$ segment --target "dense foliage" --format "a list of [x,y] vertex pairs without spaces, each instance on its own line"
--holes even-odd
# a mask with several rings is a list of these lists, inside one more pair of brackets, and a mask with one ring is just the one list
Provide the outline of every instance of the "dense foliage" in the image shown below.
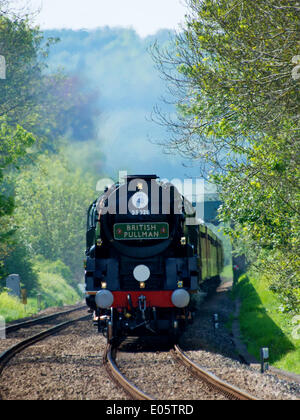
[[[12,194],[9,176],[7,174],[6,169],[11,166],[16,166],[19,158],[25,155],[27,147],[33,144],[34,140],[33,136],[26,132],[22,127],[18,126],[14,129],[9,127],[3,117],[0,121],[0,140],[1,138],[0,147],[0,217],[2,221],[0,229],[0,247],[5,245],[5,239],[10,235],[12,227],[10,217],[14,208],[14,198]],[[3,248],[1,248],[3,253],[4,252]]]
[[[0,277],[3,272],[4,261],[14,241],[13,235],[15,230],[15,225],[12,216],[14,208],[14,195],[11,174],[12,169],[17,169],[21,159],[27,155],[28,150],[36,141],[35,137],[21,125],[26,117],[31,103],[31,96],[35,89],[35,84],[40,70],[38,65],[37,52],[38,36],[35,30],[31,30],[26,20],[12,19],[0,14],[0,54],[4,57],[7,64],[6,73],[6,79],[0,79],[0,223]],[[0,2],[1,8],[5,6],[4,2]]]
[[60,259],[71,269],[73,276],[73,285],[75,280],[82,280],[83,272],[83,263],[85,240],[86,209],[93,199],[95,194],[89,181],[79,170],[75,171],[70,170],[67,163],[62,163],[62,157],[53,157],[41,156],[34,167],[22,171],[22,176],[18,177],[16,184],[17,205],[15,216],[24,245],[28,247],[33,255],[41,255],[49,261],[55,261]]
[[[171,178],[179,174],[178,161],[167,167],[165,155],[154,151],[155,146],[145,146],[145,133],[152,130],[152,140],[162,136],[160,126],[155,133],[145,120],[164,88],[146,51],[157,37],[163,48],[154,48],[158,67],[168,80],[172,96],[167,102],[177,102],[178,113],[175,120],[165,115],[168,105],[164,104],[158,115],[160,123],[167,126],[173,136],[167,146],[184,156],[195,160],[205,176],[218,184],[224,203],[220,216],[223,222],[232,225],[228,232],[236,242],[237,249],[246,253],[253,266],[266,271],[271,289],[278,293],[286,310],[299,311],[300,288],[299,271],[299,106],[300,102],[299,47],[299,4],[293,0],[261,0],[249,2],[242,0],[186,0],[189,10],[185,28],[178,34],[172,48],[168,33],[163,31],[154,38],[140,39],[133,30],[103,28],[95,31],[48,31],[45,36],[24,17],[16,16],[9,12],[9,1],[0,0],[0,54],[7,62],[6,79],[0,79],[0,278],[13,271],[21,273],[24,285],[33,293],[40,287],[39,277],[31,258],[41,255],[47,260],[43,267],[61,266],[58,260],[68,268],[63,275],[69,285],[79,280],[82,273],[80,256],[84,247],[84,218],[86,207],[95,194],[96,176],[102,174],[104,165],[103,150],[107,153],[105,167],[114,175],[123,164],[125,155],[129,166],[138,159],[145,171],[151,171],[154,164]],[[60,66],[64,67],[67,75],[55,70]],[[73,169],[80,166],[83,172]]]
[[[81,257],[84,247],[84,228],[86,207],[93,196],[91,192],[92,184],[96,184],[93,178],[89,180],[65,161],[66,150],[71,149],[72,141],[85,140],[94,135],[94,124],[92,120],[98,113],[98,98],[96,90],[91,93],[81,78],[55,71],[50,72],[47,66],[49,49],[58,42],[57,38],[46,38],[39,28],[33,27],[29,17],[21,12],[18,16],[11,11],[9,2],[0,0],[0,55],[6,59],[0,63],[6,63],[5,78],[0,78],[0,287],[3,291],[6,275],[14,273],[21,275],[22,286],[26,288],[29,296],[35,296],[39,292],[44,291],[45,304],[54,304],[55,284],[59,285],[60,302],[62,303],[65,289],[66,302],[74,301],[79,296],[68,288],[76,287],[78,281],[82,280],[83,269]],[[47,270],[52,276],[52,284],[47,285]],[[46,260],[42,263],[35,258],[40,255]],[[57,272],[53,269],[52,264],[56,267]],[[46,284],[49,290],[45,291]]]
[[167,125],[174,135],[168,147],[199,161],[205,176],[211,171],[210,179],[218,184],[225,204],[221,211],[221,219],[233,226],[228,231],[255,266],[268,273],[272,290],[280,294],[286,310],[300,311],[299,247],[299,155],[300,80],[295,69],[299,59],[299,33],[300,11],[299,2],[282,0],[259,0],[254,2],[230,0],[187,0],[189,11],[185,28],[176,38],[173,50],[154,49],[154,55],[159,68],[169,82],[173,94],[177,94],[178,117],[175,121],[162,113],[158,113],[159,122]]

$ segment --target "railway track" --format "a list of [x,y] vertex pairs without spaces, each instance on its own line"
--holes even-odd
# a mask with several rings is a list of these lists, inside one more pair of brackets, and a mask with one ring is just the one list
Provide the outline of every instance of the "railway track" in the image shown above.
[[29,327],[37,325],[42,324],[55,319],[61,316],[68,315],[74,312],[85,309],[87,305],[82,305],[75,308],[65,311],[58,312],[53,314],[29,320],[17,323],[7,326],[5,330],[7,335],[8,334],[17,331],[24,328],[29,328]]
[[[15,355],[21,352],[25,349],[38,342],[43,340],[48,337],[55,334],[60,331],[77,322],[88,319],[91,315],[85,315],[80,317],[79,317],[60,323],[55,326],[42,331],[36,334],[18,342],[18,343],[12,346],[0,354],[0,375],[7,364]],[[67,311],[68,313],[78,311],[78,307],[77,309],[71,311]],[[59,314],[55,314],[57,318]],[[29,324],[26,325],[29,326]]]
[[174,358],[175,358],[182,364],[188,368],[194,376],[200,380],[205,381],[210,386],[219,391],[229,399],[240,400],[258,400],[244,391],[222,380],[215,375],[195,363],[182,351],[178,345],[175,345],[171,352]]
[[117,348],[110,345],[108,345],[105,352],[103,360],[105,366],[108,374],[113,380],[115,382],[131,397],[136,400],[154,400],[154,398],[145,393],[139,389],[122,374],[117,365],[115,361],[117,350]]
[[[228,399],[233,400],[257,400],[257,399],[236,387],[222,380],[196,364],[186,356],[179,346],[175,345],[170,351],[171,356],[179,363],[185,366],[196,379],[206,383],[211,390],[215,392],[216,391],[220,393]],[[130,397],[136,400],[153,400],[157,399],[149,395],[138,388],[129,380],[126,377],[120,370],[116,362],[116,357],[118,349],[119,348],[108,345],[104,355],[104,364],[109,375]]]
[[[178,348],[170,349],[170,345],[157,345],[151,340],[148,344],[140,340],[117,347],[106,347],[105,340],[100,340],[98,335],[93,334],[93,328],[88,328],[86,322],[71,327],[63,333],[22,353],[25,348],[32,344],[58,332],[72,323],[89,318],[86,316],[70,320],[49,329],[44,336],[43,331],[36,337],[31,337],[28,342],[19,343],[13,351],[0,355],[0,373],[5,365],[11,358],[20,353],[6,368],[0,380],[0,392],[4,399],[50,399],[100,399],[105,400],[125,398],[124,392],[119,391],[120,386],[133,400],[178,400],[231,399],[256,400],[252,396],[228,384],[223,388],[224,382],[205,371],[206,381],[202,379],[195,380],[196,371],[189,371],[189,366],[180,366],[179,354],[183,352]],[[103,368],[101,369],[101,354],[95,355],[94,351],[99,345],[104,358],[105,366],[114,382],[118,383],[118,388],[108,382],[99,394],[98,384],[103,382]],[[217,389],[210,381],[217,379]],[[256,388],[250,387],[249,393],[256,392]],[[226,381],[230,376],[223,376]]]

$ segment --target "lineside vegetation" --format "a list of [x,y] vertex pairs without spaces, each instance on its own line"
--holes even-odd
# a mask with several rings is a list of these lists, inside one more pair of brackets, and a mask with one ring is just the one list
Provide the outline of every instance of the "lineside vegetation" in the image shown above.
[[47,40],[38,27],[34,27],[27,10],[12,11],[12,2],[0,0],[0,56],[5,58],[0,62],[6,66],[0,81],[0,299],[0,314],[9,320],[25,316],[24,309],[16,300],[8,296],[5,290],[5,279],[8,274],[19,274],[29,297],[28,312],[37,311],[36,294],[41,293],[44,306],[74,303],[80,299],[77,286],[81,279],[83,268],[79,257],[84,245],[83,229],[86,207],[92,196],[91,187],[94,183],[94,179],[85,177],[70,164],[71,158],[65,158],[65,150],[72,145],[72,141],[80,141],[77,126],[89,127],[90,131],[85,130],[86,135],[91,135],[94,130],[93,120],[98,111],[95,101],[99,98],[96,91],[93,96],[81,78],[63,74],[59,71],[50,72],[48,68],[48,55],[51,48],[59,39],[49,37]]
[[270,289],[278,294],[284,311],[300,312],[300,263],[299,259],[300,241],[299,195],[300,155],[299,129],[300,103],[300,77],[297,70],[300,63],[300,50],[299,35],[300,13],[299,2],[292,0],[260,0],[256,1],[234,0],[186,0],[188,12],[183,30],[177,35],[172,48],[160,49],[158,45],[153,46],[152,54],[161,73],[167,80],[171,96],[167,99],[176,103],[178,112],[175,118],[165,114],[157,108],[153,118],[159,123],[166,126],[172,138],[163,145],[169,150],[178,152],[198,162],[204,176],[218,185],[224,204],[220,211],[220,219],[229,225],[227,232],[232,238],[238,251],[245,253],[254,270],[267,276]]

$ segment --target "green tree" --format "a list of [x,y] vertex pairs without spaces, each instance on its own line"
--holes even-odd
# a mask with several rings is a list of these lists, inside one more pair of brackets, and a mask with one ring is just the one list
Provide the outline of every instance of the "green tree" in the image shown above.
[[45,82],[49,76],[45,76],[46,60],[50,46],[55,40],[49,39],[45,41],[43,36],[38,27],[33,27],[28,17],[18,17],[7,11],[5,13],[0,13],[0,54],[5,58],[6,66],[6,78],[0,81],[0,117],[5,117],[7,122],[14,128],[18,124],[29,131],[34,132],[33,128],[37,127],[41,122],[39,118],[39,112],[42,106],[48,106],[45,99],[48,99],[47,90],[48,86]]
[[10,128],[3,116],[0,120],[0,277],[6,273],[3,270],[4,261],[8,254],[13,242],[13,236],[16,228],[12,217],[15,204],[12,182],[11,181],[7,170],[12,167],[16,167],[20,158],[26,155],[27,148],[33,144],[35,140],[31,134],[25,131],[22,127],[18,126],[14,129]]
[[11,251],[14,238],[15,224],[12,216],[15,204],[12,172],[16,170],[22,160],[28,156],[28,150],[36,144],[36,138],[30,133],[28,121],[34,113],[33,108],[33,97],[41,72],[41,66],[38,55],[40,36],[37,30],[30,28],[27,18],[18,17],[11,13],[9,1],[0,1],[0,55],[4,57],[6,66],[5,78],[0,80],[0,271],[0,276],[4,276],[3,266],[4,260]]
[[83,273],[83,266],[80,255],[84,256],[86,219],[86,211],[88,206],[95,194],[90,179],[86,179],[79,170],[72,170],[56,156],[40,156],[37,163],[34,167],[22,171],[16,182],[17,205],[15,215],[22,241],[31,251],[32,255],[41,255],[46,259],[52,261],[60,260],[70,268],[76,281],[81,280]]
[[224,203],[220,219],[234,224],[234,229],[227,229],[232,237],[238,240],[253,263],[261,270],[266,270],[272,280],[272,289],[279,292],[287,309],[300,311],[299,247],[299,155],[300,78],[295,75],[296,57],[299,53],[299,25],[300,9],[297,1],[276,0],[259,0],[254,2],[230,0],[186,0],[189,12],[184,30],[178,34],[172,49],[164,50],[154,47],[153,55],[159,68],[169,83],[172,94],[176,94],[178,113],[175,120],[157,111],[158,121],[168,126],[173,136],[167,146],[193,159],[198,159],[203,174],[219,185]]
[[96,103],[98,96],[96,92],[87,92],[86,84],[78,78],[70,77],[55,69],[53,73],[48,70],[48,56],[52,46],[60,40],[56,37],[45,38],[39,27],[34,27],[27,16],[20,18],[8,13],[5,15],[0,13],[0,53],[6,60],[6,80],[0,80],[0,117],[4,116],[9,124],[14,127],[18,124],[36,135],[35,150],[39,151],[50,150],[55,153],[60,146],[61,138],[68,132],[75,138],[80,129],[80,137],[94,134],[94,124],[93,119],[98,115]]
[[[13,213],[15,206],[14,178],[19,170],[26,163],[33,164],[36,151],[46,147],[53,149],[57,148],[57,139],[52,137],[50,133],[59,109],[53,107],[54,97],[50,88],[55,83],[62,83],[63,77],[58,75],[51,76],[45,73],[48,50],[54,40],[50,39],[45,41],[39,29],[32,26],[27,16],[17,16],[12,12],[10,2],[6,1],[0,1],[0,54],[5,60],[6,67],[5,78],[0,79],[0,278],[14,271],[19,271],[27,288],[36,287],[36,278],[32,272],[30,263],[26,256],[26,249],[20,250],[20,243],[16,232],[17,228]],[[56,109],[56,115],[52,110]]]

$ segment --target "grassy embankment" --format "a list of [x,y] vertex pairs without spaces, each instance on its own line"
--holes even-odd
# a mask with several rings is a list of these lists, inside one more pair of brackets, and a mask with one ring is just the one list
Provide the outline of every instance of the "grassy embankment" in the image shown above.
[[259,360],[260,347],[269,347],[270,351],[270,364],[277,368],[300,374],[300,317],[290,314],[282,312],[280,302],[275,294],[269,290],[268,282],[263,276],[259,278],[251,273],[248,273],[240,277],[232,292],[233,297],[241,299],[242,305],[239,320],[244,341],[247,345],[249,353],[255,356]]
[[[60,307],[64,305],[74,304],[78,302],[81,298],[78,292],[68,283],[66,268],[67,267],[60,264],[55,268],[53,263],[48,263],[44,261],[35,261],[35,269],[38,274],[39,282],[39,292],[41,296],[42,309],[55,306]],[[4,317],[5,321],[8,322],[29,316],[38,312],[37,297],[29,297],[26,307],[21,303],[19,299],[10,296],[5,292],[0,294],[0,316]]]

